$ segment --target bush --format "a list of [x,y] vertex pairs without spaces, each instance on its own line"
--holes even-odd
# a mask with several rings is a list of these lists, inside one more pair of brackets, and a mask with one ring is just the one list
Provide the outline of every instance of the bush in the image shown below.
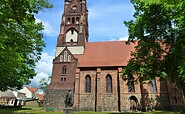
[[184,109],[179,113],[181,114],[185,114],[185,109]]

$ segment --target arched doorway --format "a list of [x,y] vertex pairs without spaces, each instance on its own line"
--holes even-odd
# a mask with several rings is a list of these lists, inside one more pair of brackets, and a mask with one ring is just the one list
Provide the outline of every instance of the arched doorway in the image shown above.
[[131,96],[130,98],[129,96],[130,105],[130,109],[131,111],[135,111],[141,109],[139,107],[139,103],[137,98],[135,96]]

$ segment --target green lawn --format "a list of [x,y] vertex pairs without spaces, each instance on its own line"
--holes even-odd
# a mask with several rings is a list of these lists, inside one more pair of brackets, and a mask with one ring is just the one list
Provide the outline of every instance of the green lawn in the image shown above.
[[[35,107],[33,108],[29,108],[13,109],[0,109],[0,114],[62,114],[62,112],[46,112],[42,110],[42,108]],[[75,112],[72,114],[180,114],[179,112],[175,112],[161,111],[155,111],[157,112],[152,112],[138,113],[139,112],[135,113],[127,113],[111,112]]]

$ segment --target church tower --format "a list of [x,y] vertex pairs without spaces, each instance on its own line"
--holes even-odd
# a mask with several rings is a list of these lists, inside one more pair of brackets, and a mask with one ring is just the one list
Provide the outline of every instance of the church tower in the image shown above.
[[60,31],[57,42],[55,59],[54,57],[53,61],[53,65],[51,82],[48,86],[45,93],[45,97],[44,106],[45,108],[49,107],[53,107],[57,110],[62,110],[64,107],[65,94],[66,94],[68,90],[70,90],[74,93],[75,85],[75,76],[77,68],[78,62],[78,55],[82,55],[84,52],[85,47],[85,43],[88,42],[88,11],[86,5],[86,0],[65,0],[64,3],[64,13],[63,13],[61,22],[60,27]]
[[65,0],[64,11],[63,16],[62,14],[62,19],[60,27],[60,31],[57,42],[56,55],[56,56],[65,48],[63,47],[68,47],[72,54],[83,54],[83,53],[85,46],[85,42],[88,42],[88,11],[86,5],[86,0]]

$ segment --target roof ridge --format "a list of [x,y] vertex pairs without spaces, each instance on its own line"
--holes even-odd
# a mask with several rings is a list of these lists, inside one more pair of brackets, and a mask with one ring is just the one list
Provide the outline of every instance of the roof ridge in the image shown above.
[[124,41],[107,41],[95,42],[85,42],[88,43],[105,43],[118,42],[128,42],[126,40]]

